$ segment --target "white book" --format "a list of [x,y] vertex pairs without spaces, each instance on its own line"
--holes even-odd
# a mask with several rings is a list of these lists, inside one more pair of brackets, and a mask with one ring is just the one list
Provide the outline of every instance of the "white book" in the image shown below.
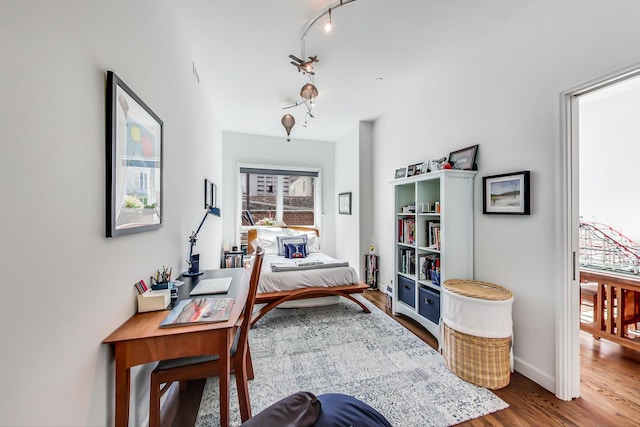
[[212,294],[216,294],[227,293],[231,283],[232,279],[231,277],[223,277],[221,278],[208,279],[200,280],[198,283],[191,291],[189,294],[191,296]]

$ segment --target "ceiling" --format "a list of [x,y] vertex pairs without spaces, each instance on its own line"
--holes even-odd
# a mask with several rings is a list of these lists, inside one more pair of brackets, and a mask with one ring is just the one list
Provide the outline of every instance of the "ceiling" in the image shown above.
[[[354,128],[359,121],[373,121],[387,111],[422,93],[421,88],[437,74],[438,65],[469,49],[517,7],[504,7],[505,2],[497,0],[444,2],[433,0],[357,0],[332,11],[333,29],[327,34],[323,28],[326,17],[321,18],[308,32],[305,41],[305,56],[317,55],[319,63],[315,64],[313,81],[320,92],[313,113],[315,117],[304,128],[305,106],[282,109],[300,99],[299,90],[309,79],[290,64],[289,54],[302,56],[301,34],[309,22],[325,9],[340,3],[333,0],[181,0],[167,1],[187,35],[202,88],[210,93],[221,128],[226,131],[283,137],[286,142],[286,133],[279,119],[288,111],[294,115],[296,123],[291,132],[292,140],[305,139],[335,141]],[[524,0],[512,0],[511,4],[523,4]]]

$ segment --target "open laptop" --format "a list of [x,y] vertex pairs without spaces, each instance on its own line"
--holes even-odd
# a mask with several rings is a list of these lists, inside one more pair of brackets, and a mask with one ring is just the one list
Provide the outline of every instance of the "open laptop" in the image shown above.
[[229,289],[232,279],[231,277],[221,277],[223,278],[206,279],[200,280],[197,285],[193,288],[189,294],[191,296],[203,295],[212,294],[220,294],[227,293]]

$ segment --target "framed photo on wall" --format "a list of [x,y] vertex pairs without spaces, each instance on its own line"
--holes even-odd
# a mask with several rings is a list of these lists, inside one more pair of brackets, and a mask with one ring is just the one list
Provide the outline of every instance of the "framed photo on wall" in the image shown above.
[[483,177],[483,214],[489,214],[530,215],[530,171],[522,171],[512,173]]
[[347,192],[343,193],[339,193],[339,214],[342,214],[351,215],[351,197],[352,193],[350,192]]
[[163,122],[113,71],[107,71],[106,109],[106,237],[113,237],[156,229],[162,227],[162,203],[163,177],[162,168]]

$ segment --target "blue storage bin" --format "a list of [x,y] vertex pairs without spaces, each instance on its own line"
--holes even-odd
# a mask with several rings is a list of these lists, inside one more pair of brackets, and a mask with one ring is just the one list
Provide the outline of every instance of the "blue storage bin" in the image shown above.
[[398,299],[411,307],[415,308],[415,282],[412,280],[402,276],[398,276]]
[[418,313],[432,322],[439,325],[440,313],[440,295],[437,291],[421,287],[418,290],[419,298]]

